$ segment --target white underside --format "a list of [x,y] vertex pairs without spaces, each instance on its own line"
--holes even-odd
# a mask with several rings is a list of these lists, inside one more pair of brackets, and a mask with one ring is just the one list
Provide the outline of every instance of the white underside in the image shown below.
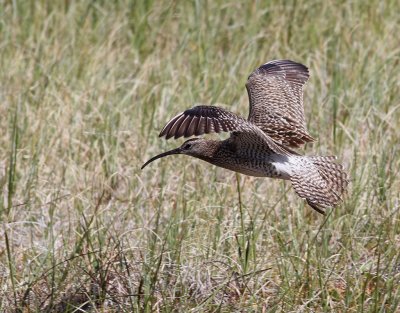
[[297,157],[288,156],[290,157],[280,155],[276,155],[274,158],[274,162],[271,163],[282,176],[280,178],[289,180],[291,177],[293,173],[293,163],[295,163],[293,159]]

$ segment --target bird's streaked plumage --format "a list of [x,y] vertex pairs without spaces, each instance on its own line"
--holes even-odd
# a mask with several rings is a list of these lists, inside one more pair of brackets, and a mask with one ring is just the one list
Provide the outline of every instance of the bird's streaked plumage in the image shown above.
[[303,156],[292,150],[314,140],[309,134],[306,128],[303,105],[303,87],[309,77],[309,71],[304,65],[288,60],[275,60],[262,65],[250,75],[246,84],[250,104],[249,115],[247,120],[233,113],[221,108],[213,106],[196,106],[177,115],[168,122],[160,133],[160,137],[173,138],[196,136],[212,133],[230,132],[231,136],[227,139],[220,141],[197,138],[186,141],[181,147],[156,156],[144,164],[142,168],[156,159],[172,154],[184,154],[199,158],[215,165],[251,176],[271,177],[291,180],[296,193],[318,212],[323,213],[325,208],[333,207],[341,201],[341,197],[347,186],[348,182],[342,165],[334,162],[335,157],[311,156]]
[[249,98],[250,107],[248,120],[256,125],[272,138],[286,146],[293,147],[298,147],[303,144],[314,140],[307,132],[304,115],[303,102],[303,87],[309,77],[309,71],[304,65],[286,60],[276,60],[263,65],[254,71],[249,77],[246,86]]

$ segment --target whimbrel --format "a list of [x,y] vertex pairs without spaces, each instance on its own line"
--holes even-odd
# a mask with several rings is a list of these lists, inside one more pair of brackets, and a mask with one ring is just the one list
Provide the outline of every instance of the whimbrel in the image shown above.
[[335,162],[336,156],[304,156],[291,149],[298,148],[305,143],[314,141],[306,129],[303,105],[303,88],[309,77],[309,72],[307,66],[288,60],[274,60],[263,65],[251,73],[246,84],[250,104],[249,115],[247,120],[222,108],[213,106],[196,106],[177,115],[168,122],[159,135],[161,137],[172,138],[198,136],[209,133],[230,132],[230,137],[225,140],[209,140],[201,138],[190,139],[183,143],[181,147],[162,153],[150,159],[143,165],[142,169],[155,160],[169,155],[182,154],[194,157],[229,170],[252,176],[277,178],[290,180],[295,191],[301,198],[305,199],[310,206],[317,211],[324,214],[324,209],[335,206],[341,201],[341,197],[347,186],[348,182],[342,165]]

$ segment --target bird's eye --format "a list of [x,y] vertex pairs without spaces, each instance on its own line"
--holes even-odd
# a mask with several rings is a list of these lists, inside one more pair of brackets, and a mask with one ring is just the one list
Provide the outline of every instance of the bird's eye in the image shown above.
[[187,150],[191,148],[191,143],[187,143],[184,147],[185,150]]

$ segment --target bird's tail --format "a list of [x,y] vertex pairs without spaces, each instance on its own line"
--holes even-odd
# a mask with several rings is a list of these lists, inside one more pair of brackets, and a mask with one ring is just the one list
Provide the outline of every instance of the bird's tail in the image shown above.
[[320,213],[324,214],[324,209],[327,208],[336,206],[342,200],[342,196],[348,184],[347,175],[342,165],[335,162],[336,158],[335,156],[302,156],[303,160],[302,165],[297,167],[296,168],[291,176],[291,182],[296,192],[301,198],[305,199],[310,206]]

